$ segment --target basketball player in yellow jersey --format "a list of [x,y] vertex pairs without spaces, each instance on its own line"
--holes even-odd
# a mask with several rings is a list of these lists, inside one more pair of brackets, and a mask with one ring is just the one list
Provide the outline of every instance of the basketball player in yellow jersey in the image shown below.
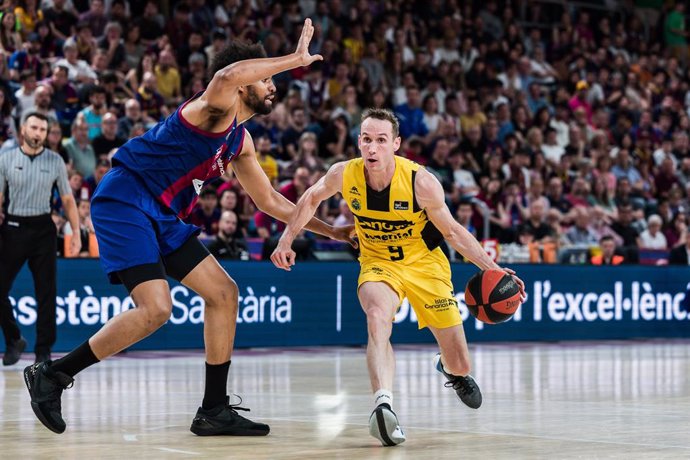
[[[390,338],[393,318],[404,297],[408,298],[418,318],[420,328],[429,327],[438,342],[441,352],[436,359],[436,367],[448,380],[446,386],[453,388],[463,403],[475,409],[481,405],[482,397],[478,386],[470,374],[470,357],[452,284],[448,260],[438,246],[444,238],[455,249],[481,269],[500,269],[488,256],[473,236],[454,220],[446,205],[443,189],[435,177],[417,164],[395,155],[400,145],[398,120],[389,110],[369,109],[363,113],[359,142],[362,158],[334,164],[325,176],[302,195],[272,256],[273,264],[288,271],[296,259],[290,244],[314,214],[320,203],[338,192],[342,193],[356,219],[356,231],[361,250],[358,296],[367,317],[368,333],[367,361],[375,403],[369,422],[371,434],[387,446],[401,444],[406,438],[392,409],[392,393],[395,364]],[[515,278],[524,299],[524,284],[510,269],[503,269]]]

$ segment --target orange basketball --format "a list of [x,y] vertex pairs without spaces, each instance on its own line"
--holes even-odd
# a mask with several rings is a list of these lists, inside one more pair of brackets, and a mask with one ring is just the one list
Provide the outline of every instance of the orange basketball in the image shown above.
[[484,323],[493,324],[504,322],[511,318],[520,305],[520,294],[519,287],[512,277],[502,270],[492,269],[478,272],[468,281],[465,291],[465,302],[471,314]]

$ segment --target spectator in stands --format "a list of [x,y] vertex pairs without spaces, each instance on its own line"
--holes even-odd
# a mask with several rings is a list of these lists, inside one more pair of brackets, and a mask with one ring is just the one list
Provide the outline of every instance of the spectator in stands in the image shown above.
[[664,36],[665,42],[672,55],[680,60],[684,66],[687,62],[687,34],[685,26],[685,3],[679,0],[671,12],[667,15],[664,25]]
[[98,185],[107,172],[111,169],[111,164],[110,160],[105,158],[97,159],[97,162],[92,174],[85,179],[84,184],[87,188],[89,193],[89,197],[93,195]]
[[594,265],[619,265],[625,263],[625,257],[621,255],[615,254],[616,246],[614,239],[610,236],[604,236],[599,240],[599,245],[601,249],[601,254],[591,258],[591,263]]
[[157,81],[155,75],[151,72],[145,72],[143,75],[143,79],[141,84],[138,89],[136,96],[136,100],[140,103],[141,109],[147,116],[156,121],[167,116],[169,111],[162,96],[157,90]]
[[553,228],[548,225],[544,222],[545,212],[544,202],[541,200],[536,200],[531,203],[529,207],[529,217],[520,227],[519,232],[525,228],[529,229],[534,237],[534,240],[538,242],[551,237],[555,236]]
[[21,86],[14,94],[16,100],[15,113],[16,118],[22,119],[22,113],[29,113],[35,105],[35,93],[37,86],[35,73],[29,70],[22,72],[20,78]]
[[188,4],[184,2],[180,2],[175,5],[174,10],[173,17],[167,20],[164,29],[165,35],[168,36],[173,49],[180,50],[185,46],[187,39],[194,30],[191,24],[191,12]]
[[165,49],[160,52],[158,62],[155,68],[154,72],[156,80],[156,87],[159,93],[163,97],[165,105],[176,106],[182,101],[181,92],[181,79],[180,74],[176,66],[175,58],[170,50]]
[[544,154],[546,160],[554,164],[559,164],[561,159],[565,152],[564,146],[559,144],[557,136],[558,136],[557,129],[550,127],[546,129],[546,138],[544,144],[541,145],[541,150]]
[[243,239],[237,237],[236,232],[238,225],[238,217],[232,210],[227,210],[222,212],[218,225],[219,228],[218,233],[208,247],[210,253],[219,259],[238,260],[249,260],[249,255],[247,246]]
[[119,147],[125,143],[127,139],[117,135],[117,116],[110,112],[106,112],[102,117],[101,128],[101,133],[92,140],[92,146],[97,157],[102,158],[106,157],[111,150]]
[[272,154],[271,144],[270,139],[266,136],[262,136],[255,140],[257,156],[257,159],[261,167],[271,183],[275,187],[277,186],[278,170],[278,165]]
[[107,111],[106,98],[106,91],[104,87],[97,85],[91,88],[89,92],[89,99],[90,105],[81,110],[77,115],[77,118],[81,119],[88,125],[88,137],[91,142],[92,140],[101,134],[102,119]]
[[84,178],[92,173],[96,165],[96,155],[88,137],[88,125],[84,119],[77,117],[72,126],[72,136],[63,142],[64,146],[67,151],[69,157],[73,168],[81,173]]
[[633,220],[633,206],[629,203],[623,203],[618,206],[618,213],[617,211],[618,218],[611,226],[612,230],[616,232],[623,240],[623,246],[630,248],[631,247],[639,247],[639,233],[632,224]]
[[126,52],[122,38],[122,27],[119,22],[111,21],[106,24],[103,38],[98,41],[98,47],[106,52],[106,60],[105,64],[109,70],[126,70]]
[[333,221],[333,226],[337,226],[354,225],[354,217],[348,205],[346,200],[341,199],[338,206],[339,213],[337,217]]
[[159,37],[163,34],[163,29],[165,25],[165,18],[159,12],[157,0],[147,0],[145,4],[142,16],[136,19],[136,24],[140,27],[142,41],[144,45],[150,45]]
[[103,0],[91,0],[88,11],[82,14],[79,18],[80,21],[87,25],[90,30],[92,31],[94,36],[99,37],[103,36],[108,21],[105,13],[105,9]]
[[654,182],[656,193],[659,197],[668,197],[669,191],[675,184],[680,184],[677,175],[676,177],[674,162],[671,157],[667,157],[662,160],[657,173],[654,178]]
[[[85,60],[79,58],[78,43],[73,39],[71,38],[66,40],[63,47],[64,58],[58,60],[55,64],[55,66],[61,66],[68,69],[68,78],[70,82],[79,86],[83,84],[93,84],[98,76]],[[91,57],[89,54],[89,60]]]
[[590,213],[587,208],[579,206],[574,208],[574,223],[567,231],[565,236],[571,244],[578,245],[589,245],[596,244],[597,240],[595,232],[590,228]]
[[[686,266],[690,265],[690,232],[685,231],[685,239],[679,241],[680,244],[673,248],[670,253],[669,258],[669,265],[681,265]],[[690,295],[689,293],[685,295]]]
[[140,104],[137,100],[132,98],[127,100],[125,103],[125,115],[118,119],[117,126],[117,136],[124,139],[128,139],[132,137],[131,133],[133,126],[137,123],[143,123],[146,125],[150,125],[154,121],[146,117],[145,117],[141,110]]
[[564,214],[568,213],[572,207],[572,204],[565,198],[563,191],[563,181],[558,177],[552,177],[548,183],[547,195],[546,196],[549,202],[550,207],[557,209]]
[[0,88],[0,143],[3,143],[9,139],[16,138],[17,133],[14,119],[11,115],[12,105],[9,95],[4,88]]
[[345,160],[354,156],[355,146],[350,133],[350,124],[346,112],[342,109],[338,109],[331,114],[331,118],[323,133],[319,138],[320,143],[318,151],[321,156],[327,158],[333,162]]
[[67,133],[70,127],[79,110],[79,99],[76,90],[69,81],[68,76],[69,70],[66,66],[53,66],[51,78],[41,81],[42,85],[49,86],[52,90],[51,105],[55,110],[60,127],[63,129],[63,133]]
[[450,149],[448,141],[443,138],[439,138],[434,144],[427,167],[439,180],[446,190],[452,190],[452,185],[454,182],[454,172],[452,167],[448,160]]
[[484,164],[484,155],[487,150],[487,146],[482,137],[481,128],[475,125],[468,129],[464,138],[459,147],[462,152],[468,154],[467,158],[468,162],[468,169],[479,172],[480,166]]
[[127,69],[135,69],[146,51],[141,39],[141,29],[138,22],[132,22],[127,25],[124,30],[125,30],[123,45],[125,52],[125,64]]
[[301,167],[306,167],[310,172],[326,170],[326,166],[323,160],[318,156],[318,146],[316,133],[308,132],[303,132],[299,139],[296,158],[285,169],[283,175],[284,177],[289,178],[293,177],[297,169]]
[[46,141],[46,147],[51,150],[59,154],[62,158],[66,164],[69,163],[69,156],[65,148],[62,143],[62,130],[59,124],[54,122],[53,119],[50,124]]
[[428,134],[428,127],[423,123],[424,114],[421,108],[420,93],[419,88],[416,84],[412,84],[406,87],[406,102],[395,107],[395,114],[398,118],[400,123],[400,135],[404,140],[414,135],[423,137]]
[[87,188],[84,183],[84,179],[82,174],[78,171],[71,168],[68,172],[68,178],[69,182],[75,201],[79,203],[79,200],[89,200],[90,196]]
[[[84,200],[77,200],[77,209],[79,217],[79,225],[80,223],[79,231],[77,235],[81,240],[81,250],[77,257],[90,257],[89,248],[89,244],[90,240],[89,235],[95,233],[90,214],[90,201],[87,199]],[[75,237],[74,232],[69,222],[66,222],[63,227],[63,234],[66,236]]]
[[88,23],[80,20],[77,24],[76,28],[77,34],[64,42],[66,43],[71,42],[76,46],[77,52],[75,59],[84,60],[82,61],[90,62],[98,47],[96,40]]
[[298,143],[303,134],[307,131],[308,121],[308,116],[303,106],[296,106],[291,109],[289,120],[289,124],[282,137],[282,146],[285,153],[285,159],[293,160],[297,158],[298,147]]
[[478,127],[481,129],[487,121],[486,115],[481,111],[479,101],[477,98],[470,98],[468,105],[468,109],[466,113],[460,116],[460,123],[463,131],[466,135],[470,129],[474,127]]
[[667,243],[666,238],[661,231],[662,225],[662,218],[656,214],[652,214],[647,220],[648,228],[640,234],[640,241],[639,246],[646,249],[665,250],[667,249]]
[[[111,0],[109,4],[110,8],[106,8],[108,17],[111,22],[116,22],[122,27],[123,31],[127,26],[130,20],[129,0]],[[107,34],[107,24],[106,26],[106,36]]]
[[470,233],[476,237],[477,235],[477,230],[472,222],[474,213],[473,206],[471,202],[467,200],[461,200],[455,213],[457,222],[461,225]]
[[49,25],[52,35],[58,40],[60,45],[69,37],[76,33],[76,26],[78,19],[70,10],[66,8],[66,0],[53,0],[52,6],[42,10],[43,12],[44,19]]
[[0,18],[0,49],[9,55],[22,48],[22,38],[20,33],[21,27],[14,13],[11,9],[6,9],[2,14]]
[[188,69],[183,72],[181,77],[182,99],[192,97],[197,92],[194,86],[197,82],[202,82],[202,89],[206,78],[206,68],[207,70],[206,58],[201,52],[195,52],[188,57]]
[[612,236],[614,239],[617,247],[623,245],[623,239],[613,231],[610,225],[610,218],[605,214],[603,209],[599,207],[593,207],[590,209],[591,215],[591,220],[590,227],[594,234],[597,240],[600,240],[602,236]]
[[592,117],[592,108],[587,99],[587,92],[589,88],[588,83],[584,80],[579,80],[576,85],[576,94],[570,99],[568,103],[571,110],[575,112],[579,109],[583,109],[586,115],[587,121],[590,122]]
[[449,162],[453,170],[452,175],[453,185],[461,197],[475,196],[479,192],[479,188],[472,172],[466,169],[467,159],[466,161],[466,156],[458,147],[450,153]]
[[40,58],[41,45],[40,38],[37,33],[32,33],[26,36],[21,48],[16,49],[10,56],[8,64],[10,71],[10,76],[14,79],[24,71],[28,70],[33,72],[38,77],[41,65]]
[[[590,187],[591,191],[587,199],[588,204],[591,206],[598,207],[602,209],[608,217],[615,220],[616,216],[616,203],[603,177],[599,176],[600,177],[593,177]],[[585,179],[577,179],[581,181]]]
[[197,206],[189,216],[189,222],[201,228],[201,237],[208,237],[217,234],[218,230],[218,225],[220,218],[220,211],[217,206],[218,204],[218,197],[214,189],[208,188],[204,188],[201,192]]
[[50,87],[43,85],[38,85],[34,93],[34,106],[29,108],[28,110],[24,110],[21,118],[23,122],[27,114],[33,112],[41,114],[52,120],[57,120],[57,113],[52,107],[52,90]]
[[666,237],[668,248],[674,248],[677,246],[685,244],[686,234],[688,233],[687,218],[687,214],[680,212],[676,212],[671,221],[664,230],[664,236]]

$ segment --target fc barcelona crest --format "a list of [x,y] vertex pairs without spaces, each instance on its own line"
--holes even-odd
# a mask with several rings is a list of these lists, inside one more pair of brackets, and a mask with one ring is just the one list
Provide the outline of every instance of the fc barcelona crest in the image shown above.
[[351,202],[352,208],[357,211],[358,211],[362,208],[361,207],[359,200],[355,198]]

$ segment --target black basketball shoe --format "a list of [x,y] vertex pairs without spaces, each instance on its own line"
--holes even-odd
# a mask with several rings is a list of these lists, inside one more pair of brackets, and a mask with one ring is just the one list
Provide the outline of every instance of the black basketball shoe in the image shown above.
[[439,352],[434,359],[434,363],[437,370],[445,376],[448,380],[445,384],[446,387],[454,389],[458,397],[464,404],[473,409],[478,409],[482,403],[482,396],[479,387],[471,375],[463,376],[457,376],[447,373],[443,367],[441,360],[441,355]]
[[7,344],[5,353],[3,357],[3,365],[7,366],[12,365],[18,362],[21,357],[22,352],[24,351],[27,345],[27,341],[22,337],[18,339],[8,344]]
[[52,361],[47,361],[34,364],[24,369],[24,379],[31,398],[31,406],[36,416],[47,428],[56,433],[61,433],[65,431],[66,425],[62,417],[61,410],[61,395],[63,390],[71,387],[74,381],[71,377],[64,373],[54,371],[50,366]]
[[225,404],[220,405],[208,410],[199,407],[190,429],[195,434],[201,436],[227,435],[232,436],[263,436],[268,435],[270,429],[268,425],[254,422],[239,415],[236,410],[249,411],[249,409],[243,408],[229,403],[229,397],[227,397]]

